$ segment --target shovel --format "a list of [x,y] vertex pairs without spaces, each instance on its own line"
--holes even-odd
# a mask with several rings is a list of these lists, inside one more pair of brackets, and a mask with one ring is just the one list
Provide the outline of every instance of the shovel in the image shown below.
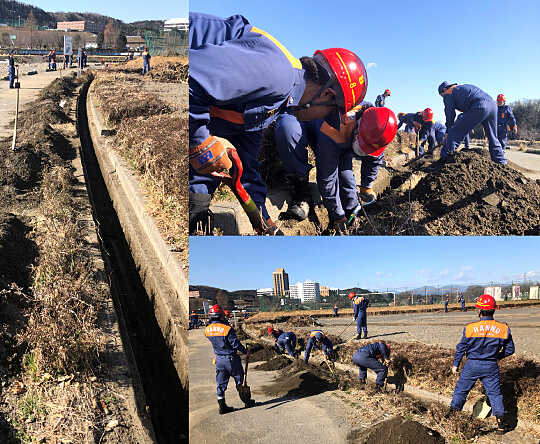
[[264,234],[269,227],[269,226],[254,202],[240,182],[241,176],[243,172],[243,166],[235,148],[230,148],[226,150],[228,155],[234,165],[234,173],[232,178],[228,173],[219,172],[212,172],[211,175],[219,180],[230,188],[240,203],[243,209],[246,213],[252,226],[258,234]]
[[353,221],[360,211],[360,210],[364,210],[364,208],[369,206],[376,202],[376,199],[373,199],[373,200],[359,204],[357,205],[351,214],[348,220],[347,221],[347,226],[350,227]]
[[237,387],[239,394],[240,399],[244,402],[245,406],[246,407],[250,407],[252,404],[250,387],[247,384],[247,376],[248,368],[249,356],[246,356],[245,368],[244,373],[244,377],[243,384]]

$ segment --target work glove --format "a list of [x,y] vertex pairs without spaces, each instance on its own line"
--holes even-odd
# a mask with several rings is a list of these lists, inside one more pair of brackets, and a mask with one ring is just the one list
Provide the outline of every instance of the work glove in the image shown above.
[[365,202],[371,202],[376,200],[376,195],[371,188],[360,187],[360,191],[359,195],[361,199]]
[[513,132],[517,134],[517,126],[514,126],[513,128]]
[[189,157],[191,166],[198,172],[204,174],[209,174],[212,172],[219,172],[232,168],[232,163],[227,154],[226,150],[235,147],[227,140],[219,137],[209,136],[202,144],[189,148]]
[[454,366],[453,365],[452,372],[453,373],[455,374],[458,373],[458,367]]
[[336,236],[337,235],[346,235],[347,233],[347,220],[344,216],[343,218],[337,221],[334,221],[334,226]]

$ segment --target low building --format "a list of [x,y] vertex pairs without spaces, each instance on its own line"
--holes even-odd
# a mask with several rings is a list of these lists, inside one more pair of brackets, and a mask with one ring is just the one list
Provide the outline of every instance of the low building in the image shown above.
[[188,31],[189,29],[189,19],[187,18],[172,18],[169,20],[164,21],[164,31],[167,32],[173,30],[171,29],[176,29],[182,31]]
[[189,291],[189,298],[200,298],[200,292],[198,291]]
[[274,294],[274,290],[271,288],[264,288],[257,290],[257,297],[268,296],[273,296]]
[[127,46],[127,48],[131,51],[138,51],[142,49],[143,49],[146,44],[145,40],[143,37],[137,36],[126,36]]
[[67,31],[83,31],[95,33],[103,32],[105,29],[105,25],[101,23],[97,23],[89,21],[65,21],[61,22],[57,22],[57,29]]

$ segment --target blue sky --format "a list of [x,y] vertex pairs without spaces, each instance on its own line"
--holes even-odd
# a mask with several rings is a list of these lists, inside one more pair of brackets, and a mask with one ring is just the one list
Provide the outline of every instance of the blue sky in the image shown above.
[[447,2],[413,2],[374,0],[347,2],[324,2],[320,0],[274,0],[270,3],[242,0],[190,0],[189,10],[222,16],[242,14],[254,25],[272,34],[296,57],[313,54],[314,50],[332,47],[344,47],[358,54],[368,69],[368,91],[365,99],[372,102],[387,88],[393,92],[386,105],[396,112],[414,112],[429,107],[433,109],[436,120],[444,122],[444,108],[436,87],[443,81],[475,84],[494,98],[500,93],[505,93],[508,104],[518,99],[540,99],[540,2],[536,0],[466,0]]
[[540,281],[540,237],[323,237],[247,237],[190,237],[190,283],[194,285],[207,285],[232,290],[272,287],[272,273],[277,268],[284,268],[289,275],[291,284],[310,279],[323,285],[345,288],[357,286],[385,292],[387,288],[412,288],[428,285],[460,284],[521,281],[527,272],[527,280]]
[[146,0],[117,1],[103,0],[93,0],[90,2],[80,2],[65,0],[39,0],[39,2],[26,1],[27,4],[31,4],[48,12],[88,12],[97,13],[115,18],[121,20],[126,23],[145,20],[167,20],[171,18],[180,18],[188,16],[188,0],[154,0],[150,2]]

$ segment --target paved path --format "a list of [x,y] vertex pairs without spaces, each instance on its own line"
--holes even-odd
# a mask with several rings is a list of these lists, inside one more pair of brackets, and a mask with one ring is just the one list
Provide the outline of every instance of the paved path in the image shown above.
[[248,383],[251,388],[252,396],[256,401],[256,406],[245,410],[235,390],[233,378],[231,379],[226,394],[227,404],[238,409],[228,414],[219,415],[216,395],[215,368],[212,364],[214,354],[210,343],[204,335],[203,329],[189,331],[190,351],[190,394],[189,398],[190,410],[189,426],[190,430],[190,443],[232,444],[237,443],[266,443],[271,444],[282,443],[311,444],[315,442],[343,444],[347,443],[346,436],[351,427],[345,421],[345,411],[341,402],[337,402],[329,391],[315,396],[296,399],[288,398],[270,398],[261,394],[259,388],[271,382],[276,372],[269,372],[248,370]]

